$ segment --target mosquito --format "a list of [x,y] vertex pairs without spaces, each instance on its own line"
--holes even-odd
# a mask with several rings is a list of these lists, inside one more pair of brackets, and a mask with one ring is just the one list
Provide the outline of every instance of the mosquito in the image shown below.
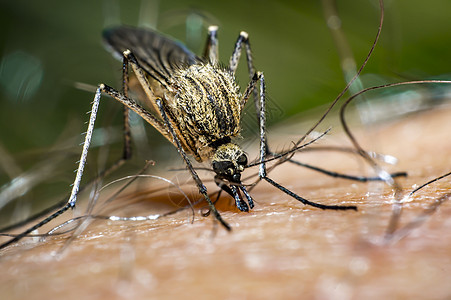
[[[318,126],[364,68],[377,42],[381,29],[380,25],[373,45],[366,59],[355,76],[333,102],[330,107],[315,125],[288,150],[281,153],[273,153],[268,147],[266,125],[265,78],[262,72],[257,71],[254,67],[248,33],[243,31],[239,34],[227,67],[223,67],[219,64],[217,26],[209,26],[206,45],[202,57],[197,56],[182,44],[154,30],[124,26],[107,29],[103,32],[103,39],[114,55],[122,59],[122,87],[120,91],[106,84],[100,84],[96,89],[85,139],[70,197],[59,209],[43,220],[4,244],[0,245],[0,249],[22,238],[75,206],[102,93],[110,96],[124,105],[124,148],[122,158],[104,174],[131,157],[131,142],[128,118],[131,109],[152,126],[171,143],[175,146],[191,175],[199,192],[208,204],[210,211],[216,220],[227,230],[231,230],[230,225],[221,216],[191,161],[191,157],[198,162],[209,162],[214,173],[214,181],[220,189],[230,195],[240,211],[247,212],[254,207],[254,200],[241,179],[242,172],[249,167],[259,166],[258,181],[264,180],[279,190],[306,205],[329,210],[357,210],[357,206],[347,205],[326,205],[310,201],[298,195],[272,179],[268,175],[267,162],[276,160],[276,165],[287,161],[296,162],[291,159],[293,154],[316,140],[303,143],[307,136]],[[258,161],[249,163],[246,152],[234,141],[240,136],[241,129],[240,125],[243,109],[252,95],[259,126],[260,148]],[[246,57],[250,81],[242,93],[235,79],[235,75],[243,50]],[[313,168],[329,175],[362,181],[375,180],[385,180],[381,178],[355,178]],[[129,90],[133,90],[136,100],[129,95]],[[406,175],[404,173],[388,175],[393,177]]]
[[[106,85],[100,85],[97,94],[104,92],[134,111],[154,127],[177,148],[200,192],[208,204],[211,211],[215,217],[226,229],[231,230],[230,226],[224,221],[209,196],[206,188],[189,159],[188,154],[199,162],[209,161],[215,174],[214,180],[219,187],[234,198],[237,208],[245,213],[254,207],[254,201],[241,180],[241,174],[248,165],[247,155],[233,140],[240,135],[240,122],[243,109],[259,82],[259,101],[260,147],[259,176],[278,188],[306,204],[325,209],[356,209],[355,206],[332,206],[315,203],[302,198],[267,177],[265,160],[268,153],[267,147],[265,107],[265,82],[263,73],[254,71],[248,35],[245,31],[240,33],[231,56],[228,68],[219,67],[218,51],[217,26],[209,26],[207,42],[203,57],[198,57],[180,44],[152,30],[121,26],[106,30],[103,37],[115,54],[123,54],[124,73],[130,65],[149,104],[150,110],[145,109],[134,100]],[[235,74],[244,45],[251,80],[242,94],[235,80]]]

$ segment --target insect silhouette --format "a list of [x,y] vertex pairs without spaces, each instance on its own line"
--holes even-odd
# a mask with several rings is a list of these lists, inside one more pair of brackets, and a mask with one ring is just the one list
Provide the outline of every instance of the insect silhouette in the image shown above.
[[[259,166],[259,181],[264,180],[276,188],[304,204],[322,209],[339,210],[357,210],[356,206],[325,205],[307,200],[270,178],[267,171],[267,162],[276,160],[279,164],[291,159],[291,155],[309,143],[302,144],[306,137],[322,120],[328,112],[290,149],[281,153],[272,153],[268,147],[266,125],[265,81],[263,73],[255,70],[252,59],[252,54],[248,34],[242,31],[236,41],[227,67],[220,66],[218,52],[217,26],[209,26],[206,46],[202,57],[197,56],[180,43],[156,31],[149,29],[122,26],[104,30],[103,37],[106,43],[115,56],[122,58],[122,87],[121,91],[101,83],[96,90],[87,131],[79,164],[69,199],[51,215],[4,244],[0,245],[0,249],[22,238],[75,206],[102,93],[107,94],[124,105],[124,152],[122,158],[105,173],[131,157],[130,134],[128,118],[130,108],[151,125],[171,143],[175,146],[185,163],[200,193],[208,204],[211,214],[228,230],[232,229],[221,216],[210,197],[206,188],[192,164],[190,156],[199,162],[210,162],[214,174],[214,180],[218,187],[232,197],[240,211],[246,212],[254,207],[254,201],[248,190],[241,180],[241,174],[248,167]],[[260,144],[259,158],[255,162],[249,163],[247,155],[234,140],[241,133],[240,122],[244,107],[252,95],[259,124]],[[245,52],[250,81],[242,93],[234,78],[242,52]],[[377,177],[373,178],[355,177],[314,169],[333,176],[363,181],[384,179]],[[331,106],[342,96],[352,82],[351,81]],[[133,90],[136,100],[129,96],[129,90]],[[405,176],[400,173],[391,176]],[[365,62],[359,72],[364,68]]]

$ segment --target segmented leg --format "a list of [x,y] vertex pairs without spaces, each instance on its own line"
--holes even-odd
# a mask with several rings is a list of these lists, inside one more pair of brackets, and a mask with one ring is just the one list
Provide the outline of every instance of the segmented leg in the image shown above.
[[71,194],[66,204],[51,215],[43,220],[37,224],[29,228],[23,232],[12,239],[0,245],[0,249],[2,249],[13,243],[18,241],[30,233],[46,224],[65,212],[69,209],[74,207],[76,203],[82,177],[86,161],[91,140],[100,100],[101,92],[101,86],[96,91],[91,111],[88,127],[83,145],[83,148],[79,162],[75,178],[72,188]]
[[312,202],[306,199],[299,196],[293,192],[274,181],[267,176],[266,165],[265,159],[267,154],[266,131],[265,90],[265,84],[264,75],[261,73],[259,73],[260,81],[260,144],[260,154],[259,177],[265,180],[272,185],[285,193],[306,205],[308,205],[323,209],[344,210],[357,210],[357,206],[347,206],[325,205]]
[[[250,82],[243,95],[241,103],[241,107],[244,107],[251,93],[253,93],[255,108],[257,119],[260,123],[260,110],[261,112],[260,102],[258,99],[258,91],[255,87],[258,77],[255,72],[255,68],[253,64],[252,53],[248,35],[246,32],[242,31],[237,39],[234,49],[229,62],[229,67],[232,73],[235,74],[239,63],[243,46],[244,45],[246,53],[246,57],[250,79]],[[384,179],[377,177],[354,176],[330,171],[293,160],[290,156],[285,155],[282,153],[275,153],[270,150],[265,131],[266,157],[271,156],[275,157],[276,156],[284,157],[284,160],[287,160],[293,163],[336,178],[341,178],[363,182],[370,181],[383,181]],[[405,172],[393,173],[393,177],[406,176]],[[216,39],[216,30],[214,36]]]
[[191,174],[193,179],[198,187],[200,193],[203,195],[209,206],[211,211],[215,217],[226,229],[230,231],[231,229],[230,225],[225,222],[222,218],[215,206],[208,195],[206,188],[197,174],[191,163],[191,162],[182,147],[178,137],[173,128],[171,124],[167,115],[161,99],[157,98],[156,103],[160,110],[160,113],[162,116],[166,126],[173,139],[173,142],[176,146],[179,152],[186,164]]
[[207,43],[206,44],[203,56],[204,58],[208,58],[209,62],[214,66],[218,64],[219,60],[218,42],[217,33],[218,27],[216,26],[209,26],[208,31]]

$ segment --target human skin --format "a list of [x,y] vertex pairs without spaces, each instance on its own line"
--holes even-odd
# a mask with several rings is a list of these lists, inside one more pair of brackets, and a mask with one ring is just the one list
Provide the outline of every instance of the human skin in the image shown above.
[[[35,243],[29,241],[11,246],[0,253],[0,293],[3,299],[122,299],[230,298],[235,299],[354,299],[411,298],[445,299],[451,297],[451,265],[449,253],[451,249],[450,206],[446,202],[419,227],[411,231],[402,239],[384,239],[391,214],[393,191],[382,183],[360,183],[329,177],[285,163],[270,173],[271,177],[309,200],[327,204],[357,205],[358,211],[326,211],[303,205],[263,181],[251,192],[257,204],[250,213],[240,212],[229,203],[226,195],[218,207],[223,217],[234,228],[229,233],[210,217],[202,217],[197,210],[193,223],[189,210],[153,221],[126,222],[96,221],[67,245],[68,235],[59,236]],[[444,108],[411,116],[376,128],[366,129],[357,134],[359,141],[365,146],[377,140],[377,148],[400,159],[398,164],[391,171],[407,171],[409,176],[398,180],[405,193],[409,193],[413,188],[450,171],[449,157],[451,142],[447,128],[451,128],[451,110]],[[450,181],[446,178],[418,192],[403,207],[399,228],[410,222],[441,196],[450,192]],[[364,164],[352,164],[356,159],[333,153],[318,151],[295,156],[306,162],[319,164],[333,170],[348,173],[365,170]],[[148,202],[133,204],[133,210],[141,215],[152,214],[152,196]],[[157,200],[161,202],[169,201],[163,194]],[[332,138],[344,141],[344,136],[338,134]]]

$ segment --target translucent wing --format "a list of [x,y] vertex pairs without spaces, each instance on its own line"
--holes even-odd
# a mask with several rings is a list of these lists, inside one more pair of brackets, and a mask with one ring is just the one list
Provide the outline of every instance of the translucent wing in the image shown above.
[[156,31],[149,29],[139,28],[124,26],[120,26],[104,30],[103,35],[104,40],[111,50],[117,55],[122,58],[122,52],[128,49],[134,54],[142,68],[151,76],[163,85],[167,87],[171,77],[177,69],[182,68],[201,61],[202,60],[189,50],[182,44],[167,37]]

